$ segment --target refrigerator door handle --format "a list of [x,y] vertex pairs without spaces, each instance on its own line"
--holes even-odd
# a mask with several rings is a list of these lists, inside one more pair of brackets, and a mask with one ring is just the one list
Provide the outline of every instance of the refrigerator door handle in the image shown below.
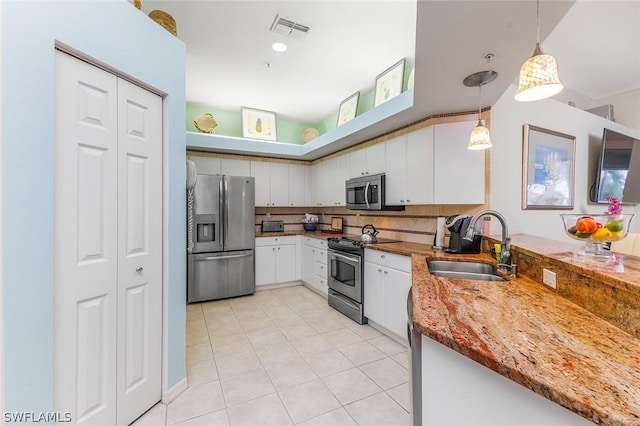
[[223,243],[226,249],[228,244],[228,240],[227,236],[229,231],[228,221],[229,211],[229,201],[227,197],[228,183],[225,175],[224,178],[224,217],[224,230]]
[[225,213],[226,213],[223,209],[225,197],[224,190],[224,184],[225,176],[223,176],[219,182],[219,189],[218,193],[219,197],[218,202],[219,203],[218,207],[219,215],[219,222],[218,222],[222,229],[222,237],[220,241],[220,246],[223,251],[226,244],[226,230],[224,224],[226,221],[226,217]]
[[230,259],[247,257],[252,256],[252,253],[249,253],[240,255],[218,256],[212,256],[201,258],[197,258],[193,259],[196,261],[215,260],[225,260]]

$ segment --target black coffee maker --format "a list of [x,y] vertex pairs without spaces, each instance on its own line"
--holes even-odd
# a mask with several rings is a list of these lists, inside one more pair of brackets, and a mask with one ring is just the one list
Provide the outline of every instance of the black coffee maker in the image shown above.
[[475,234],[472,241],[464,239],[466,233],[472,218],[470,215],[458,215],[454,216],[449,216],[444,226],[450,231],[449,246],[445,251],[449,253],[471,254],[480,253],[480,248],[482,237],[482,233]]

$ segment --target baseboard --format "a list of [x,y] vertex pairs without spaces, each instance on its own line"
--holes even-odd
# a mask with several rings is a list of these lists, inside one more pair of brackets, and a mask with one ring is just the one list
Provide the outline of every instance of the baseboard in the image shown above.
[[368,322],[369,325],[388,337],[394,340],[401,345],[409,347],[409,344],[407,338],[403,336],[400,336],[381,325],[370,320]]
[[325,294],[320,291],[311,285],[303,281],[302,280],[302,285],[306,288],[323,297],[326,299],[328,298],[328,294]]
[[162,398],[162,403],[167,405],[170,403],[188,388],[187,378],[185,377],[170,389],[163,393]]
[[264,285],[256,286],[256,292],[266,290],[268,290],[280,288],[297,286],[302,285],[302,281],[293,281],[291,282],[279,283]]

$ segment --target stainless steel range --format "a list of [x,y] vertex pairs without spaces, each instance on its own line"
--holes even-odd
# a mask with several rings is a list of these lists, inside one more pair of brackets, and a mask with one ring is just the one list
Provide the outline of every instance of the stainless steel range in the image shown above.
[[328,285],[328,304],[360,324],[367,324],[367,319],[364,315],[363,305],[364,247],[362,241],[346,238],[328,238],[328,266],[329,270]]

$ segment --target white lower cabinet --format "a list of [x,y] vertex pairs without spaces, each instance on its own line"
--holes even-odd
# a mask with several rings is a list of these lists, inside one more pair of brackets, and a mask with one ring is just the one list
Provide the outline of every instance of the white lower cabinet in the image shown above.
[[[548,425],[579,426],[594,425],[590,421],[509,379],[449,348],[425,336],[421,336],[421,382],[420,386],[422,401],[422,425],[427,426],[452,425],[529,426]],[[460,409],[460,401],[473,401],[473,409]],[[419,385],[414,377],[414,386]]]
[[364,315],[372,322],[390,332],[396,340],[407,341],[407,298],[411,283],[411,261],[409,257],[365,248],[364,279]]
[[272,237],[256,238],[255,261],[256,287],[291,282],[296,280],[296,236],[285,236],[283,237]]
[[328,289],[327,252],[327,243],[325,239],[320,239],[302,236],[302,272],[302,281],[308,286],[317,292],[325,296],[328,296]]

